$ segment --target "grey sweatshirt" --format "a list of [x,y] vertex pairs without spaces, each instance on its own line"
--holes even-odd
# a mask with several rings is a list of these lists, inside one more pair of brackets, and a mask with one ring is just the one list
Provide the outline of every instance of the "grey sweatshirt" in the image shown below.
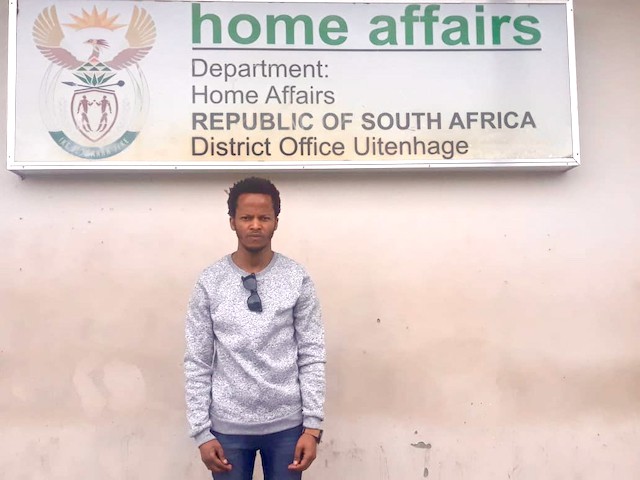
[[212,430],[227,434],[264,434],[273,433],[303,424],[310,428],[320,428],[324,417],[323,409],[325,385],[324,369],[325,359],[324,336],[319,305],[312,281],[302,266],[282,255],[275,253],[269,265],[256,275],[258,292],[264,309],[259,313],[248,310],[247,302],[250,292],[243,286],[241,277],[249,274],[236,266],[229,254],[204,270],[198,279],[189,303],[186,321],[186,343],[185,364],[187,417],[190,425],[190,433],[198,446],[214,438]]

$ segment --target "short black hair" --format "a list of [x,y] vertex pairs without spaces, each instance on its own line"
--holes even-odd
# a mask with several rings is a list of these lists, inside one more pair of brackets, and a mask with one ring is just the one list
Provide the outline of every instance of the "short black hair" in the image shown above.
[[231,218],[235,217],[237,207],[238,199],[242,194],[249,193],[265,194],[271,197],[276,219],[279,216],[281,208],[280,193],[272,182],[264,178],[256,177],[248,177],[237,182],[231,187],[228,193],[228,213]]

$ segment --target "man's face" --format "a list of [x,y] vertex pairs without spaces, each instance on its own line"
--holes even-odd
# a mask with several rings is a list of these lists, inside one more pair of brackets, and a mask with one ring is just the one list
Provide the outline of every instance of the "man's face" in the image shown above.
[[266,248],[270,248],[272,236],[277,228],[278,222],[275,214],[271,197],[265,194],[246,193],[239,196],[235,216],[230,219],[231,228],[235,231],[239,242],[239,248],[243,248],[250,252],[256,253],[261,251]]

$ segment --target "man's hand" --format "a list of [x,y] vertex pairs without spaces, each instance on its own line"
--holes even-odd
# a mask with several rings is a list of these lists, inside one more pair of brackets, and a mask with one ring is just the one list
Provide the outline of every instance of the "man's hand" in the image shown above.
[[303,433],[300,437],[296,445],[293,463],[288,466],[288,469],[294,471],[303,471],[307,469],[316,458],[317,440],[312,435]]
[[214,439],[199,446],[202,461],[208,469],[214,473],[219,473],[231,471],[232,466],[225,457],[223,447],[217,439]]

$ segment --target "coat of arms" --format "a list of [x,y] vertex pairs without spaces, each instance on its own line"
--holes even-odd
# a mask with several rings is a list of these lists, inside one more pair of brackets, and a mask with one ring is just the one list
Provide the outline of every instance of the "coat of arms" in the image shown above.
[[147,83],[138,63],[150,52],[155,40],[156,30],[154,21],[144,8],[134,7],[128,24],[117,23],[120,14],[110,16],[108,10],[100,11],[95,7],[89,12],[83,9],[80,15],[70,14],[70,22],[61,24],[55,6],[45,8],[38,16],[33,27],[33,39],[38,49],[51,63],[42,81],[40,96],[40,106],[43,119],[53,140],[62,148],[74,156],[87,159],[100,159],[113,156],[127,148],[136,138],[145,119],[149,103]]

